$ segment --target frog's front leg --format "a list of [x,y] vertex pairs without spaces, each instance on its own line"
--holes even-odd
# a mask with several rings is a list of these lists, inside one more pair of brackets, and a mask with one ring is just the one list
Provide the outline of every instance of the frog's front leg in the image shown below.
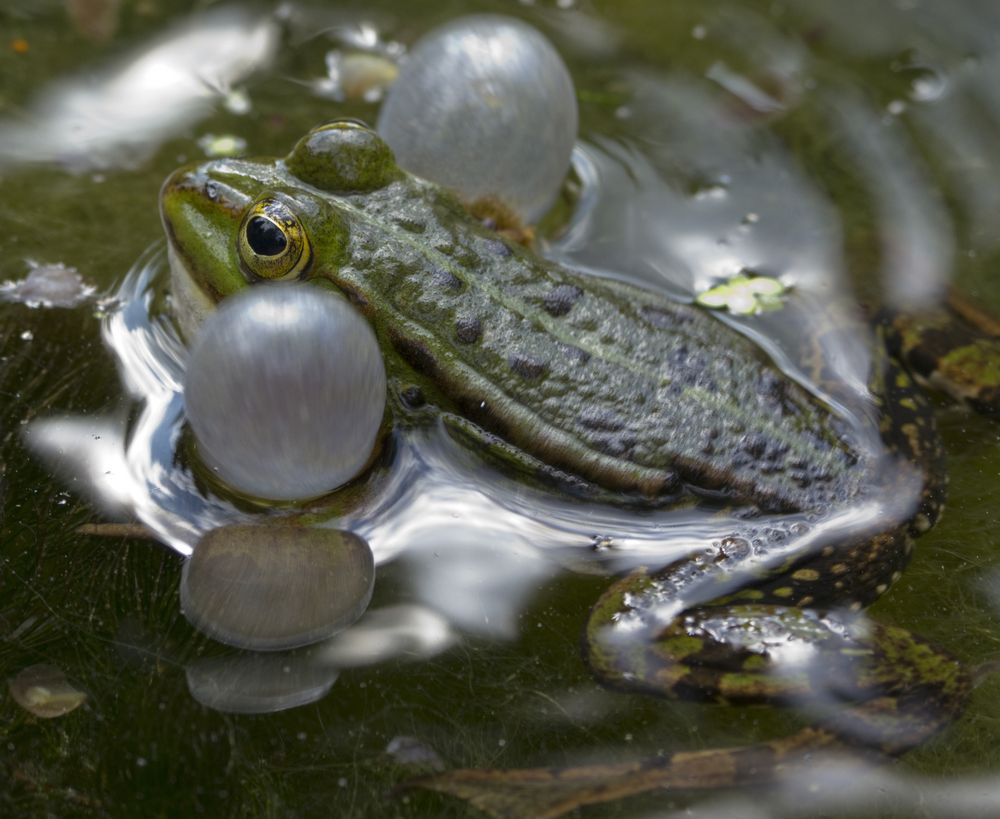
[[[448,435],[468,450],[473,451],[505,472],[516,474],[522,483],[547,490],[557,490],[585,500],[620,505],[624,499],[622,493],[610,491],[567,471],[560,469],[533,456],[466,418],[457,414],[445,412],[440,415],[441,424]],[[659,481],[664,488],[658,503],[676,505],[676,493],[670,491],[681,484],[673,470],[664,468],[657,471]],[[647,498],[638,495],[636,500],[648,507],[653,503]]]
[[[835,597],[833,576],[845,576],[864,568],[850,561],[870,556],[869,548],[904,557],[910,532],[903,525],[876,543],[858,540],[834,551],[755,570],[749,548],[738,536],[700,554],[654,572],[638,570],[614,583],[593,608],[587,628],[586,649],[594,674],[607,686],[638,693],[732,704],[766,703],[793,704],[808,709],[816,725],[784,738],[746,746],[687,752],[632,762],[564,768],[451,771],[412,783],[463,798],[490,815],[501,817],[553,817],[577,807],[660,788],[693,789],[759,784],[787,771],[808,753],[859,745],[890,755],[905,752],[951,722],[962,708],[969,689],[969,678],[954,659],[904,630],[875,624],[860,613],[861,600],[846,608],[819,608],[791,603]],[[891,559],[882,571],[893,572]]]

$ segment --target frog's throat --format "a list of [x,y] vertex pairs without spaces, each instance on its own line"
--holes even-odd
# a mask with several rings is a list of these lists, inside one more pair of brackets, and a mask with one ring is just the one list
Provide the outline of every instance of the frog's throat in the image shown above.
[[195,337],[201,324],[215,309],[215,302],[199,287],[181,255],[168,243],[167,255],[169,263],[171,280],[171,293],[174,315],[185,338],[189,341]]

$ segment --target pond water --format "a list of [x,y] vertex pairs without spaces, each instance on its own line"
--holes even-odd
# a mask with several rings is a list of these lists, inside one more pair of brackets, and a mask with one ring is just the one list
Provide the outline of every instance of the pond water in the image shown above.
[[[581,131],[574,158],[574,204],[542,224],[541,249],[558,262],[653,287],[682,300],[743,269],[779,277],[803,303],[833,303],[850,291],[864,304],[927,305],[952,286],[969,302],[1000,315],[998,198],[1000,166],[1000,11],[989,2],[731,1],[465,2],[298,4],[255,9],[166,1],[13,3],[0,8],[0,236],[0,389],[0,677],[12,682],[35,665],[55,667],[47,683],[69,712],[44,720],[12,695],[0,699],[0,812],[12,815],[210,815],[466,816],[475,812],[456,800],[392,788],[421,770],[617,762],[785,736],[806,724],[801,716],[768,707],[710,707],[605,691],[581,663],[579,645],[588,610],[613,571],[655,556],[661,562],[730,525],[693,511],[652,517],[546,495],[492,471],[453,442],[415,435],[402,442],[378,507],[341,520],[369,539],[379,565],[371,609],[355,628],[310,652],[288,655],[237,654],[199,634],[179,611],[183,556],[210,526],[242,517],[246,508],[205,491],[177,455],[179,338],[148,303],[163,285],[157,190],[176,165],[229,146],[253,155],[283,155],[312,125],[342,115],[375,122],[379,103],[353,93],[327,69],[358,53],[397,58],[425,32],[462,14],[485,11],[520,16],[546,33],[566,60],[577,88]],[[996,424],[936,398],[951,480],[946,515],[919,544],[907,573],[869,612],[948,648],[982,677],[961,720],[890,766],[830,760],[765,791],[656,792],[585,809],[586,816],[986,815],[1000,810],[1000,676],[987,673],[1000,648],[1000,578],[993,546],[994,499],[1000,496],[1000,440]],[[802,324],[765,317],[728,319],[796,374]],[[46,272],[67,283],[52,305],[27,291],[23,280]],[[98,536],[81,526],[140,520],[165,546],[128,529]],[[840,349],[839,379],[849,385],[863,367]],[[399,476],[426,475],[417,493]]]

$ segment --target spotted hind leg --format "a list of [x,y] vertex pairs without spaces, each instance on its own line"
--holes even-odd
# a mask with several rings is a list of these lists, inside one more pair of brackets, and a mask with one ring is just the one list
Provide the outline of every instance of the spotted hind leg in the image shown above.
[[[501,770],[456,770],[414,781],[410,784],[459,797],[496,817],[554,817],[579,806],[612,800],[657,788],[700,789],[764,783],[802,762],[807,754],[850,747],[897,755],[915,746],[951,722],[962,708],[970,685],[965,672],[953,658],[903,629],[878,625],[850,608],[825,610],[788,604],[791,596],[821,595],[823,588],[809,571],[781,572],[779,579],[748,585],[733,563],[746,557],[719,550],[677,563],[652,573],[640,569],[614,583],[593,608],[587,628],[586,650],[593,672],[604,684],[622,690],[674,698],[734,704],[773,703],[796,706],[808,713],[815,725],[785,738],[745,746],[676,753],[654,759],[574,767]],[[835,557],[846,561],[852,553],[849,549]],[[797,588],[788,584],[800,572]]]
[[[610,687],[672,698],[731,704],[790,704],[806,711],[827,741],[873,748],[892,755],[907,751],[949,724],[964,705],[969,683],[965,671],[952,656],[903,629],[881,625],[851,608],[819,609],[785,604],[785,587],[749,589],[721,599],[682,608],[672,617],[669,610],[676,607],[674,566],[654,574],[639,570],[613,584],[593,609],[588,627],[587,656],[595,675]],[[708,567],[702,577],[714,574]]]

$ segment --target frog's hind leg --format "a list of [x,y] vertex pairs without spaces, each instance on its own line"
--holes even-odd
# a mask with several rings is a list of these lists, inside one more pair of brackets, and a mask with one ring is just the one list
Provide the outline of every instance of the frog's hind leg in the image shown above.
[[412,785],[463,798],[481,810],[497,817],[554,817],[579,806],[612,800],[653,789],[701,789],[766,783],[790,772],[812,752],[863,748],[879,753],[898,754],[916,746],[951,722],[962,709],[970,685],[966,674],[953,658],[902,629],[878,625],[851,608],[827,611],[794,605],[790,597],[824,593],[815,569],[805,570],[793,588],[786,574],[748,587],[737,564],[746,557],[723,549],[677,563],[655,572],[636,571],[613,584],[593,608],[587,629],[586,650],[594,673],[604,684],[622,690],[674,698],[732,704],[771,703],[794,705],[808,712],[816,725],[788,737],[745,746],[676,753],[647,760],[575,767],[502,770],[456,770],[414,781]]
[[[594,607],[588,627],[588,659],[595,674],[611,687],[673,698],[731,704],[794,704],[810,714],[826,744],[869,747],[894,755],[916,746],[954,720],[964,704],[969,688],[968,676],[955,658],[905,630],[875,623],[859,611],[860,605],[828,610],[790,605],[788,580],[743,589],[729,596],[677,610],[677,591],[697,575],[711,582],[716,570],[714,562],[689,561],[651,574],[640,570],[613,584]],[[808,593],[808,585],[796,591]]]

